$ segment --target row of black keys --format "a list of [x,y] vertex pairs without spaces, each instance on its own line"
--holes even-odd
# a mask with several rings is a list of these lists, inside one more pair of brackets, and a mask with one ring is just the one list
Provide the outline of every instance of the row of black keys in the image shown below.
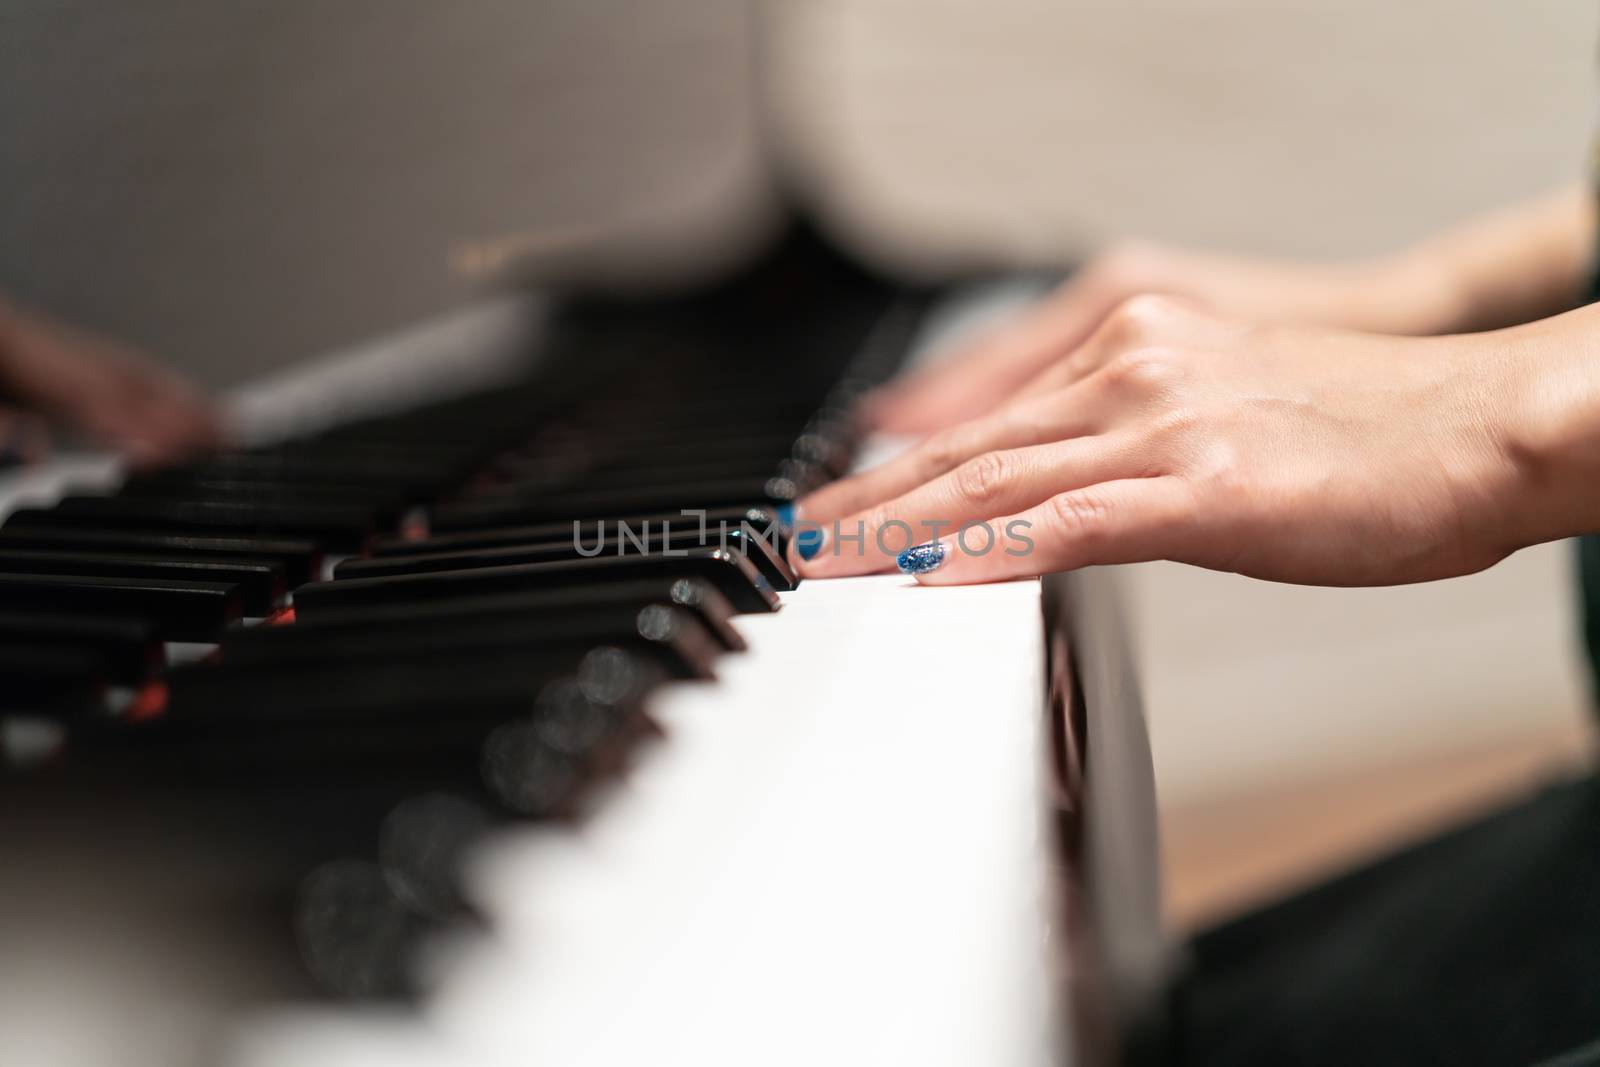
[[[310,869],[294,922],[306,962],[325,985],[351,993],[395,990],[411,923],[458,909],[451,863],[439,860],[436,831],[390,832],[415,799],[446,796],[484,818],[565,815],[654,729],[643,707],[652,688],[669,679],[711,678],[717,658],[743,648],[731,616],[777,609],[777,593],[794,586],[777,509],[842,471],[852,451],[848,388],[774,405],[764,371],[730,377],[720,356],[709,377],[677,367],[569,410],[535,411],[541,392],[510,390],[363,423],[269,450],[222,455],[181,470],[137,476],[111,497],[69,497],[53,508],[15,512],[0,529],[0,679],[34,678],[34,704],[93,708],[99,686],[162,679],[160,715],[72,716],[70,774],[132,776],[137,789],[203,786],[207,804],[236,797],[241,830],[293,800],[339,843],[306,843],[301,821],[287,836]],[[166,671],[159,662],[164,641],[217,642],[217,656]],[[293,592],[293,622],[239,626],[241,617],[269,615]],[[426,508],[427,538],[400,536],[416,506]],[[324,555],[353,553],[323,582]],[[459,846],[469,835],[452,830],[441,835]]]
[[[374,544],[370,558],[346,560],[335,570],[336,582],[305,584],[322,566],[317,542],[48,525],[36,519],[52,512],[20,512],[0,529],[0,672],[11,681],[8,702],[43,699],[70,704],[83,696],[75,686],[141,683],[159,668],[161,643],[167,641],[222,642],[225,662],[288,628],[231,628],[245,616],[267,616],[297,586],[296,615],[302,633],[326,614],[363,606],[373,609],[369,622],[381,626],[389,605],[645,579],[699,575],[740,611],[772,610],[774,592],[794,587],[774,512],[768,506],[709,510],[703,534],[698,516],[666,514],[618,520],[493,529],[418,541],[391,538]],[[330,657],[339,654],[336,640],[323,646]]]
[[[292,590],[300,627],[332,608],[371,607],[375,626],[393,606],[665,577],[700,576],[738,611],[770,610],[773,592],[794,584],[780,544],[740,529],[741,519],[768,532],[775,509],[844,471],[853,449],[849,404],[864,383],[882,377],[898,354],[894,344],[810,343],[875,321],[832,292],[822,308],[789,307],[790,325],[718,311],[699,320],[621,318],[599,333],[578,329],[578,356],[526,381],[348,425],[264,449],[224,453],[181,468],[136,474],[111,495],[69,495],[51,507],[18,509],[0,527],[0,711],[78,708],[104,686],[137,686],[160,670],[163,642],[221,642],[224,666],[262,638],[239,631],[240,620],[270,616]],[[749,357],[785,351],[786,344],[818,367],[830,356],[853,359],[858,381],[797,378],[775,391],[769,366]],[[620,350],[644,349],[660,357],[602,367],[606,337]],[[397,536],[423,508],[429,539],[414,543]],[[324,556],[352,554],[330,583],[321,582]],[[603,537],[594,524],[600,517],[627,518],[633,541],[611,524]],[[683,508],[707,510],[707,536]],[[725,541],[718,522],[734,527]]]
[[[95,706],[95,694],[106,685],[138,685],[161,668],[163,642],[221,642],[228,663],[239,620],[270,615],[296,588],[299,619],[311,622],[326,601],[393,603],[665,575],[702,574],[740,610],[768,610],[771,592],[791,588],[794,578],[773,535],[775,506],[833,474],[848,449],[836,420],[814,417],[755,439],[740,421],[718,423],[694,408],[640,426],[616,439],[566,428],[567,445],[587,439],[582,464],[600,483],[533,494],[515,515],[543,521],[510,526],[486,520],[418,542],[391,534],[408,508],[427,503],[429,522],[498,494],[494,518],[510,514],[502,504],[517,497],[496,472],[550,452],[548,442],[505,448],[483,406],[509,410],[501,393],[359,425],[269,451],[222,455],[185,469],[135,477],[113,496],[68,496],[52,507],[18,509],[0,530],[0,710],[59,711]],[[438,446],[441,407],[454,417],[463,407],[489,426],[473,447]],[[342,563],[334,587],[319,584],[324,553],[356,550],[373,557]],[[705,507],[707,527],[671,509],[686,501]],[[440,485],[470,482],[468,492],[433,503]],[[668,561],[670,553],[709,546],[732,549]],[[619,521],[581,521],[593,515],[617,515]],[[617,448],[647,457],[630,462]]]

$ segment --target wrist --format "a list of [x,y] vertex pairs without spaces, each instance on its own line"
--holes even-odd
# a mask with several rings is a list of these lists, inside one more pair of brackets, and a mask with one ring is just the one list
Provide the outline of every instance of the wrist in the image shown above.
[[1487,375],[1503,392],[1497,445],[1516,485],[1510,495],[1511,513],[1505,516],[1512,548],[1600,530],[1600,306],[1593,306],[1518,328],[1474,336],[1474,341],[1494,347],[1493,359],[1502,372]]

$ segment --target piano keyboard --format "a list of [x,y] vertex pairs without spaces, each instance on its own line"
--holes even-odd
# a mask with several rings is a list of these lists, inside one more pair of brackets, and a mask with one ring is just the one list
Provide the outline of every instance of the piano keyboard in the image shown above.
[[[800,296],[745,289],[686,310],[578,313],[552,327],[540,373],[475,393],[123,480],[92,462],[79,469],[92,488],[10,508],[0,529],[0,743],[13,765],[10,803],[43,804],[72,791],[181,813],[200,804],[252,860],[250,891],[311,985],[281,984],[276,1008],[234,1016],[198,1056],[242,1064],[753,1062],[1056,1063],[1064,1046],[1044,731],[1039,583],[927,591],[897,576],[799,585],[784,556],[783,505],[887,447],[858,441],[847,414],[858,391],[892,372],[918,328],[916,303],[825,286]],[[318,1008],[313,988],[356,1003]]]

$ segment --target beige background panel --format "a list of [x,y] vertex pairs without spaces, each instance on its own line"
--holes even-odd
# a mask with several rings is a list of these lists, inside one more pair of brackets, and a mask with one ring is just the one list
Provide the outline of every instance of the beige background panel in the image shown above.
[[1105,2],[1074,0],[798,0],[777,5],[778,20],[796,41],[774,74],[787,128],[837,215],[903,254],[1002,252],[1021,259],[1046,258],[1130,231],[1145,235],[1266,251],[1323,255],[1380,250],[1474,212],[1569,179],[1580,170],[1594,108],[1594,57],[1600,10],[1586,0],[1428,0]]

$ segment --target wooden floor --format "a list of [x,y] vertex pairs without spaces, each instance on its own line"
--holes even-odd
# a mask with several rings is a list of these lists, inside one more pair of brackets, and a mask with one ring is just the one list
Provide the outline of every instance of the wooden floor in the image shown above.
[[1192,929],[1243,911],[1459,821],[1586,762],[1596,721],[1576,628],[1571,545],[1551,544],[1521,552],[1485,573],[1448,581],[1385,589],[1311,589],[1272,584],[1167,563],[1119,569],[1145,699],[1161,816],[1167,914],[1177,930]]
[[1162,817],[1166,913],[1174,932],[1192,931],[1219,922],[1491,809],[1557,775],[1573,773],[1590,760],[1589,731],[1576,729],[1549,733],[1446,758],[1406,761],[1267,795],[1231,798],[1166,809]]

